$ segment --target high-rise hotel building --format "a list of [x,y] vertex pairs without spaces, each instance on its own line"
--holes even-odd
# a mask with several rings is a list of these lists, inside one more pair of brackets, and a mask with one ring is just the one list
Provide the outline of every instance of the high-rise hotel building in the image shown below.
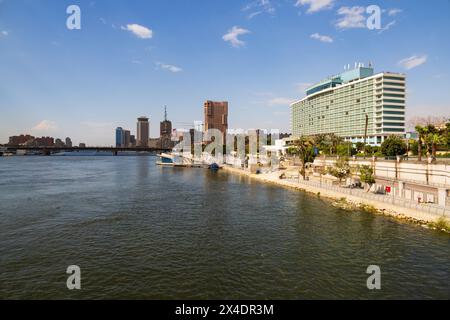
[[375,74],[373,67],[365,67],[360,63],[355,69],[346,71],[341,74],[334,76],[315,85],[306,90],[306,97],[291,104],[291,121],[293,138],[304,135],[335,134],[355,143],[362,142],[373,145],[379,145],[390,135],[405,135],[406,79],[404,74],[386,72]]

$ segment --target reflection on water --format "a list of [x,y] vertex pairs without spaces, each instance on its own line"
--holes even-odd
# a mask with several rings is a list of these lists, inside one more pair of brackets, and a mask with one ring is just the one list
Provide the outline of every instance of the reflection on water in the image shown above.
[[[0,158],[0,298],[58,298],[235,299],[253,298],[270,299],[353,298],[449,298],[450,236],[362,212],[348,212],[332,207],[328,202],[307,194],[253,182],[244,177],[198,169],[157,168],[154,157],[50,157],[20,158]],[[369,292],[366,287],[366,268],[374,263],[382,268],[382,291]],[[82,291],[76,292],[66,290],[66,267],[73,264],[82,268]]]

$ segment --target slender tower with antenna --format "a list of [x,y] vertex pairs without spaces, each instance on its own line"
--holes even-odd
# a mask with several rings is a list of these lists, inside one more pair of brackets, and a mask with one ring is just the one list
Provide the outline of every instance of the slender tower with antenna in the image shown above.
[[164,106],[164,119],[165,120],[160,123],[160,135],[161,147],[164,148],[170,148],[171,144],[172,124],[172,122],[168,120],[167,111],[167,106]]

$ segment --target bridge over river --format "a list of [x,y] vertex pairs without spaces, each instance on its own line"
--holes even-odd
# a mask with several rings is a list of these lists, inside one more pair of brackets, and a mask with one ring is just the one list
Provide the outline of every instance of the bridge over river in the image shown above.
[[10,145],[0,145],[0,152],[7,153],[17,153],[18,150],[39,152],[43,155],[49,155],[60,152],[78,152],[87,151],[106,152],[110,152],[114,155],[118,155],[119,152],[146,152],[151,153],[170,152],[171,149],[160,148],[140,147],[104,147],[100,146],[94,147],[71,147],[43,146],[32,146]]

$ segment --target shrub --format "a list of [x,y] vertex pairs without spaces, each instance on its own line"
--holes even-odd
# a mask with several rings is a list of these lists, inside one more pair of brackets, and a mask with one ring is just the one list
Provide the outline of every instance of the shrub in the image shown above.
[[407,149],[406,145],[402,138],[398,136],[389,136],[383,143],[381,147],[381,151],[383,155],[390,157],[403,155],[406,153]]

